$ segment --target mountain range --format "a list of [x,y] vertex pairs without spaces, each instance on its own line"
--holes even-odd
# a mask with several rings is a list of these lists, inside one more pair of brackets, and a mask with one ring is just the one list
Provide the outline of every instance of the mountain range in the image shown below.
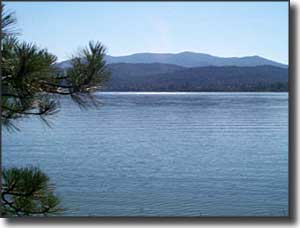
[[[188,52],[182,52],[177,54],[163,53],[138,53],[130,55],[122,56],[114,56],[106,55],[105,58],[107,64],[118,63],[157,63],[172,64],[185,67],[190,67],[213,66],[252,66],[269,65],[287,68],[288,66],[284,64],[277,62],[258,56],[234,57],[219,57],[207,54],[202,53]],[[69,60],[58,63],[63,68],[69,66]]]
[[[103,88],[104,91],[288,91],[288,66],[274,61],[257,56],[223,58],[214,56],[207,54],[188,52],[184,52],[176,54],[139,53],[131,55],[118,57],[106,55],[105,59],[111,72],[111,76]],[[70,67],[70,61],[65,61],[57,64],[58,67],[64,69]]]
[[250,66],[267,65],[271,65],[281,67],[286,67],[286,65],[258,56],[234,57],[219,57],[207,54],[190,52],[180,52],[182,53],[175,54],[145,53],[140,53],[124,56],[115,57],[107,55],[106,58],[107,63],[158,63],[173,64],[186,67],[190,67],[213,66]]

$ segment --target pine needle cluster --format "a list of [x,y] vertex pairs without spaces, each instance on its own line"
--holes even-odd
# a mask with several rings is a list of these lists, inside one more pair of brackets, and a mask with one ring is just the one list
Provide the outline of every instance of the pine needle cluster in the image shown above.
[[[38,116],[47,123],[47,116],[55,114],[59,109],[59,99],[63,96],[68,96],[81,107],[85,108],[98,103],[93,93],[99,89],[107,79],[110,74],[107,69],[104,59],[105,53],[105,47],[99,42],[89,42],[88,46],[82,49],[75,55],[71,58],[71,65],[68,69],[62,70],[57,67],[57,58],[54,54],[49,53],[47,49],[42,49],[35,44],[19,41],[15,27],[16,23],[16,18],[14,13],[6,11],[0,2],[1,18],[1,80],[2,84],[1,89],[1,124],[8,129],[15,129],[19,130],[15,124],[15,120],[30,116]],[[2,169],[1,201],[2,205],[2,215],[9,216],[37,216],[55,214],[63,211],[59,206],[59,198],[54,194],[53,187],[49,183],[49,177],[38,168],[30,167],[28,168],[18,168]]]

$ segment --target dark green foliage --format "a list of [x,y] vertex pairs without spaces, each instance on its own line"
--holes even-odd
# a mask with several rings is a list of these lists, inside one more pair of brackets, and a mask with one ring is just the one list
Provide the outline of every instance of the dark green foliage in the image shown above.
[[60,212],[62,209],[59,208],[59,199],[54,195],[53,191],[53,187],[49,183],[49,179],[40,169],[36,168],[13,168],[9,169],[4,169],[2,172],[2,190],[1,194],[2,210],[2,215],[7,216],[24,216],[45,215],[54,214]]
[[102,84],[109,76],[104,59],[105,49],[103,45],[99,42],[90,42],[88,47],[81,49],[78,54],[73,57],[70,68],[62,72],[58,70],[55,63],[57,58],[46,50],[29,43],[18,41],[16,35],[9,30],[15,21],[13,14],[6,14],[2,10],[2,19],[4,22],[1,27],[2,31],[2,40],[1,51],[2,55],[1,62],[2,98],[2,112],[1,119],[4,126],[14,127],[11,121],[28,115],[35,115],[40,117],[46,121],[45,117],[54,113],[58,110],[59,98],[63,95],[68,95],[83,108],[97,103],[92,93],[101,87]]
[[24,43],[20,43],[13,38],[7,37],[3,39],[2,50],[1,68],[2,74],[2,123],[6,126],[11,126],[11,120],[21,117],[27,114],[38,115],[42,117],[53,113],[56,109],[56,105],[53,98],[44,94],[41,84],[51,77],[52,72],[51,65],[55,62],[56,58],[45,50],[40,50],[34,45]]
[[3,39],[1,64],[2,76],[2,120],[3,124],[8,126],[11,124],[11,120],[19,118],[25,115],[39,115],[43,120],[45,116],[53,114],[57,111],[59,95],[70,95],[74,101],[81,105],[95,104],[94,99],[91,93],[98,89],[102,83],[109,75],[105,67],[105,62],[103,61],[104,49],[100,43],[90,43],[88,48],[82,50],[79,57],[74,57],[71,68],[62,73],[58,72],[54,65],[56,57],[48,52],[44,49],[40,49],[34,45],[25,43],[21,43],[9,37]]
[[[92,92],[100,88],[102,84],[109,76],[104,60],[105,50],[104,46],[99,42],[90,42],[88,47],[81,49],[78,54],[73,57],[71,67],[63,72],[57,69],[56,64],[56,57],[50,53],[45,49],[42,49],[33,44],[18,41],[16,34],[12,27],[15,23],[15,16],[11,13],[5,13],[1,4],[1,79],[2,83],[1,106],[1,124],[9,129],[12,127],[17,129],[13,123],[17,119],[33,115],[38,116],[45,121],[47,116],[56,113],[59,109],[59,98],[62,96],[69,96],[78,104],[82,107],[97,104]],[[53,187],[49,183],[49,179],[39,168],[13,168],[3,170],[2,175],[1,197],[2,209],[2,215],[12,216],[36,216],[47,215],[60,212],[58,197],[53,194]]]
[[288,91],[288,69],[284,68],[266,65],[266,66],[241,67],[233,66],[218,67],[216,66],[189,68],[180,67],[175,65],[161,64],[132,64],[125,63],[121,64],[110,64],[108,66],[112,74],[104,89],[108,91],[186,91],[184,92],[193,91],[197,92],[206,91],[226,91],[230,92],[239,91]]

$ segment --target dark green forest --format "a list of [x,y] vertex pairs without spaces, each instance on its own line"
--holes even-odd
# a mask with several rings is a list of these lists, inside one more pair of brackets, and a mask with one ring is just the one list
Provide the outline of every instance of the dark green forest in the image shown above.
[[222,67],[212,66],[191,68],[187,68],[175,65],[165,64],[137,64],[120,63],[116,64],[109,64],[108,67],[111,72],[111,78],[104,85],[102,90],[107,91],[184,91],[188,92],[191,91],[195,92],[208,91],[206,92],[229,91],[245,92],[252,91],[272,91],[277,92],[288,91],[288,69],[284,68],[266,65],[266,66],[243,67],[231,66],[226,66]]

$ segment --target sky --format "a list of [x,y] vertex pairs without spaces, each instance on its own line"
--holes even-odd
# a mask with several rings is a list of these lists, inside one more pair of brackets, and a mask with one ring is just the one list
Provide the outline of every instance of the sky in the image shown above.
[[7,10],[15,12],[17,19],[16,27],[20,33],[20,39],[26,41],[34,43],[43,48],[47,48],[50,52],[56,55],[60,61],[70,58],[78,49],[87,45],[90,40],[103,42],[107,49],[107,54],[117,56],[143,52],[166,53],[176,53],[187,51],[205,53],[223,57],[236,57],[257,55],[286,64],[288,63],[288,2],[9,2],[5,2]]

